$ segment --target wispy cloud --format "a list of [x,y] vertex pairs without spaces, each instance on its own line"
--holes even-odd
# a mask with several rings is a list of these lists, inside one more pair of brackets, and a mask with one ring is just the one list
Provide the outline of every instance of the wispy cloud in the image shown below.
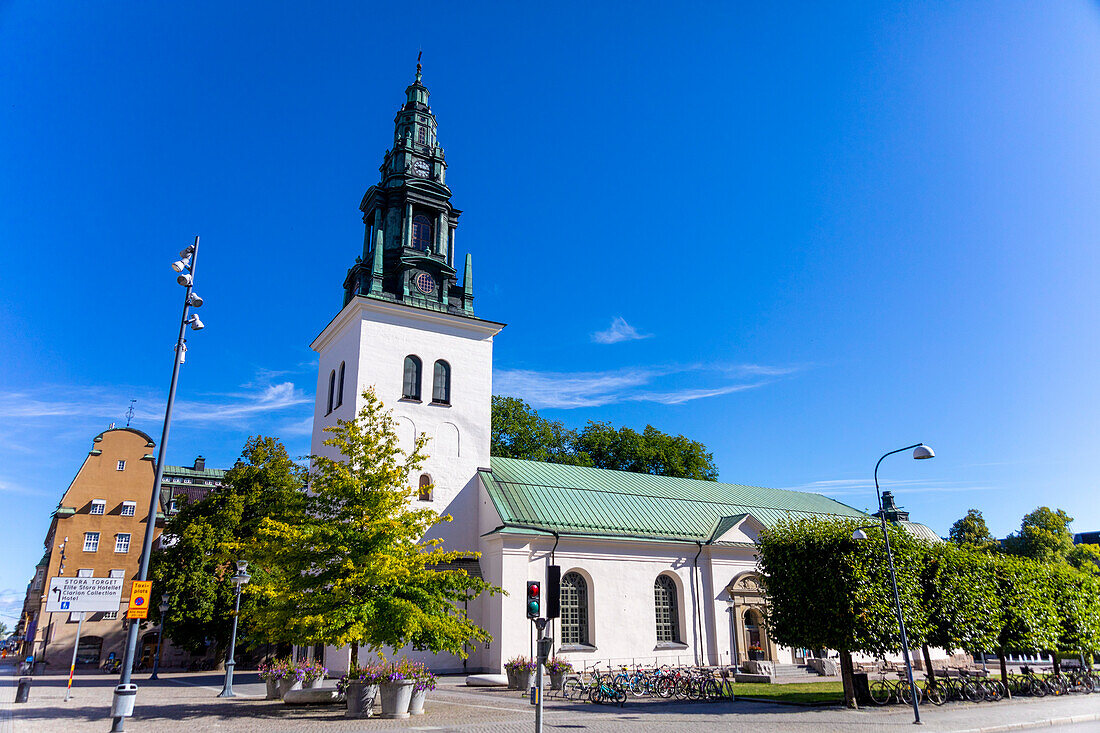
[[[545,372],[517,369],[494,369],[494,393],[522,398],[536,408],[560,408],[564,409],[592,407],[629,402],[651,402],[672,405],[744,391],[762,386],[770,381],[759,377],[772,377],[792,373],[796,368],[768,367],[757,365],[724,365],[707,365],[630,367],[617,370],[584,372]],[[711,384],[698,385],[700,380]]]
[[46,496],[45,492],[27,487],[2,478],[0,478],[0,493],[40,496]]
[[0,621],[4,621],[7,624],[9,631],[14,627],[14,622],[20,618],[24,597],[24,593],[11,589],[0,589]]
[[[874,479],[837,479],[817,481],[795,486],[781,487],[789,490],[804,491],[831,496],[867,495],[874,492]],[[884,490],[900,489],[906,494],[980,491],[991,490],[994,486],[960,484],[955,482],[927,481],[916,479],[904,479],[902,480],[879,480],[880,487]]]
[[642,334],[636,328],[632,326],[621,316],[617,316],[612,321],[610,325],[606,330],[594,332],[591,336],[591,341],[602,344],[609,344],[618,343],[624,341],[645,339],[650,338],[653,334]]

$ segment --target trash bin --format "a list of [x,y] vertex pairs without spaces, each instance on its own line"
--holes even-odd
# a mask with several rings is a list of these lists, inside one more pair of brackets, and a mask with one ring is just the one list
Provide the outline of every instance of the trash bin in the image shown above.
[[133,715],[136,698],[137,684],[119,684],[114,689],[114,695],[110,713],[111,717],[129,717]]
[[29,677],[22,677],[18,680],[15,703],[26,703],[28,700],[30,688],[33,680]]

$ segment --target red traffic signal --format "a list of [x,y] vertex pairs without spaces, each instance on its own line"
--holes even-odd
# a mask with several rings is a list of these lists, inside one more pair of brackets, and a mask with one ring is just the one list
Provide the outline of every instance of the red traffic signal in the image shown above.
[[528,619],[536,619],[540,617],[540,581],[528,581],[527,585],[526,614]]

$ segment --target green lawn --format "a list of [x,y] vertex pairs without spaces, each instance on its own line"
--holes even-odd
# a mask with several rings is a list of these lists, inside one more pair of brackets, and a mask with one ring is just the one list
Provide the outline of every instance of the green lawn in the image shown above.
[[780,684],[758,683],[734,683],[733,688],[735,696],[741,696],[765,698],[785,702],[810,703],[843,703],[843,689],[841,681],[825,681],[819,682]]

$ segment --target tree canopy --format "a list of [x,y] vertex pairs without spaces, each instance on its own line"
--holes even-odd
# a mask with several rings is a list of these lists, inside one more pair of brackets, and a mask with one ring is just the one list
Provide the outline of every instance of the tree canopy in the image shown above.
[[[153,598],[168,594],[170,609],[164,622],[166,636],[185,649],[201,655],[210,644],[220,651],[228,645],[230,630],[227,620],[234,609],[235,588],[230,579],[238,559],[251,559],[251,547],[260,524],[271,516],[287,522],[304,509],[305,470],[291,459],[283,445],[272,437],[255,436],[249,438],[236,465],[226,473],[224,487],[193,504],[183,504],[178,513],[166,522],[161,548],[152,555],[151,576],[154,583]],[[242,598],[242,613],[250,612],[255,604],[255,596],[246,593]],[[151,612],[154,621],[159,621],[159,604],[154,603]],[[262,570],[253,568],[253,575],[262,574]]]
[[1047,562],[1064,561],[1073,550],[1073,541],[1069,526],[1074,519],[1061,509],[1055,510],[1042,506],[1024,516],[1019,531],[1008,536],[1003,543],[1004,549],[1011,554]]
[[408,477],[424,463],[426,438],[420,434],[407,456],[399,447],[392,416],[371,389],[363,393],[364,405],[355,417],[325,429],[331,436],[324,442],[339,457],[313,456],[305,512],[286,520],[268,516],[261,523],[253,550],[257,563],[266,573],[249,585],[249,593],[259,598],[247,622],[271,640],[363,646],[373,649],[411,647],[466,656],[465,645],[472,640],[489,641],[489,635],[465,615],[464,600],[499,590],[460,569],[443,569],[462,558],[477,558],[477,553],[446,551],[439,540],[422,540],[431,525],[452,519],[428,509],[413,509],[410,503],[412,489]]
[[997,542],[989,530],[981,511],[977,509],[969,509],[966,515],[955,522],[950,528],[949,537],[952,542],[958,545],[966,545],[982,549],[989,549]]
[[492,401],[492,427],[491,454],[497,456],[636,472],[717,481],[718,473],[713,457],[704,444],[681,435],[672,436],[648,424],[641,433],[629,427],[615,427],[608,423],[591,421],[580,431],[568,429],[563,423],[543,418],[524,401],[511,397],[493,396]]

